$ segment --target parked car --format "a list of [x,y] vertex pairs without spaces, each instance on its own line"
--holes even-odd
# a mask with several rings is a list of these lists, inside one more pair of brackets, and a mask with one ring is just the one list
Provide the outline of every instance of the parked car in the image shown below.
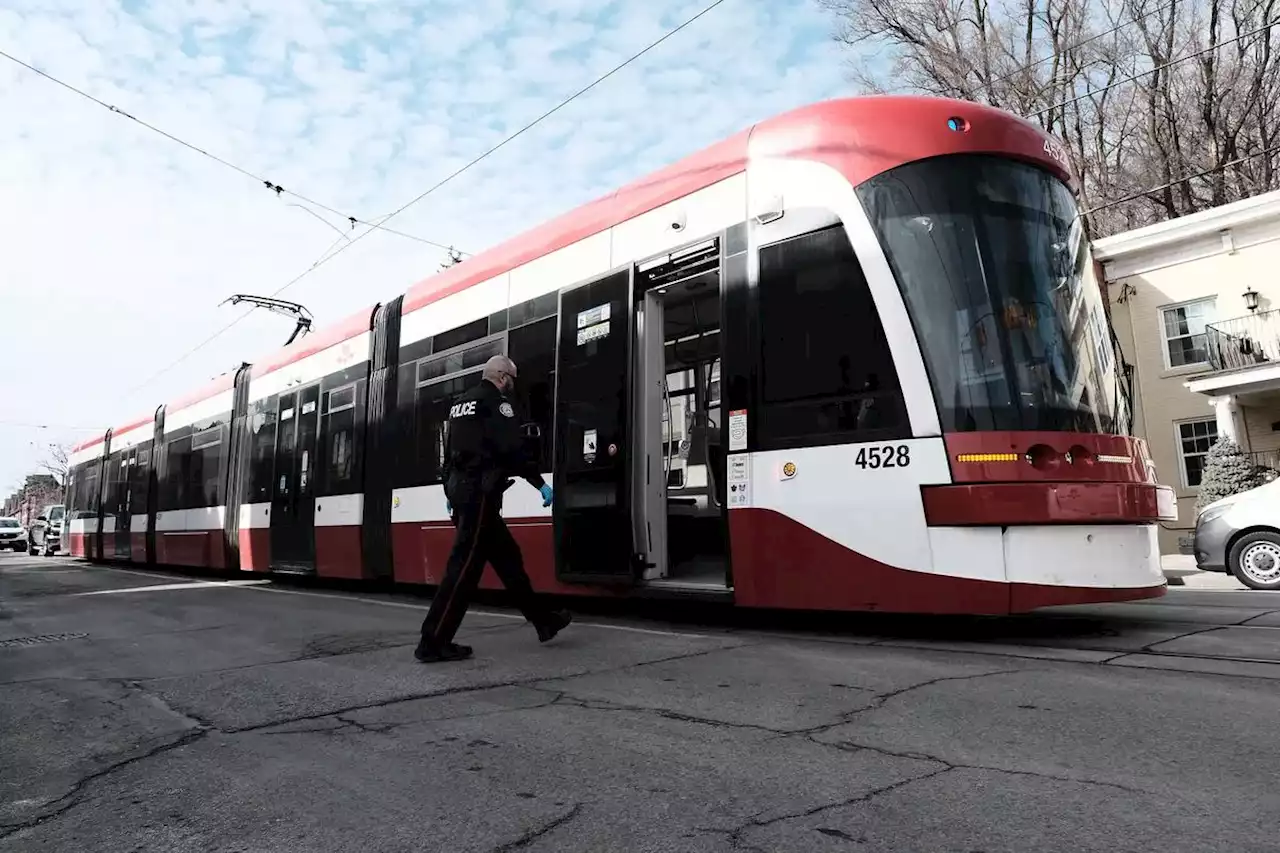
[[1206,571],[1232,573],[1245,585],[1257,590],[1280,590],[1280,478],[1255,488],[1216,501],[1203,508],[1197,517],[1193,548],[1197,567]]
[[32,555],[42,552],[44,556],[52,556],[60,550],[65,512],[65,506],[60,504],[47,506],[43,509],[30,529],[29,536],[28,553]]
[[26,530],[17,518],[3,517],[0,521],[0,550],[9,549],[16,551],[28,550],[28,536]]

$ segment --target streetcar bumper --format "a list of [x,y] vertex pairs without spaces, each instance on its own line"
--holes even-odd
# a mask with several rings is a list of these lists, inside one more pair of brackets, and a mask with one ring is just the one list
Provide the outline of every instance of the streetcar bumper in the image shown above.
[[1007,528],[1002,532],[1005,577],[1011,588],[1010,611],[1020,612],[1047,606],[1131,600],[1162,596],[1168,587],[1161,566],[1157,524],[1103,524],[1099,525],[1041,525]]

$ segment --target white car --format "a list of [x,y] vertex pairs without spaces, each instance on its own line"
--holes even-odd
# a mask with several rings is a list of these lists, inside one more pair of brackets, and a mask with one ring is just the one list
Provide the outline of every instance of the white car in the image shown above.
[[1245,585],[1258,590],[1280,590],[1280,478],[1260,486],[1218,500],[1204,507],[1197,516],[1194,538],[1194,552],[1197,566],[1200,570],[1234,574]]
[[0,521],[0,550],[9,549],[16,551],[26,551],[28,546],[28,539],[26,530],[18,519],[10,517],[2,517]]

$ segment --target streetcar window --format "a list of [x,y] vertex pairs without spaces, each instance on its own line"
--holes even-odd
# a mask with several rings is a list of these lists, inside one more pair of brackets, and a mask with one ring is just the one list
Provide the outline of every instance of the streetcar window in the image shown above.
[[762,335],[761,370],[762,400],[758,429],[761,448],[880,439],[907,435],[908,429],[902,395],[889,346],[863,271],[841,224],[760,248],[759,312]]
[[517,366],[518,376],[515,389],[519,412],[523,420],[539,425],[542,435],[539,445],[541,471],[551,471],[551,439],[553,427],[555,370],[555,354],[558,318],[553,316],[509,331],[508,354]]
[[923,354],[944,431],[1004,430],[1073,430],[1110,433],[1118,429],[1116,414],[1123,392],[1102,313],[1101,292],[1089,279],[1089,250],[1070,189],[1049,172],[1023,163],[992,156],[967,155],[938,158],[905,165],[865,182],[858,190],[899,284]]
[[224,488],[221,481],[221,466],[224,456],[223,433],[226,425],[219,423],[206,428],[193,436],[192,445],[192,454],[198,461],[193,469],[190,483],[191,491],[188,497],[186,508],[217,506],[221,504]]
[[444,458],[445,427],[449,409],[457,396],[474,385],[480,378],[479,370],[452,378],[417,388],[414,410],[416,450],[411,466],[412,470],[411,480],[403,485],[433,485],[442,482],[441,474]]
[[187,496],[191,490],[187,484],[192,483],[193,455],[191,448],[191,437],[170,440],[166,445],[166,457],[164,481],[161,488],[159,511],[179,510],[187,508]]
[[96,493],[97,489],[99,460],[94,460],[82,466],[77,486],[77,517],[82,518],[95,515],[97,507]]
[[140,515],[146,512],[146,504],[149,487],[149,453],[147,448],[144,446],[136,450],[136,456],[130,471],[130,481],[128,487],[130,491],[129,507],[131,515]]
[[322,431],[324,446],[324,464],[321,472],[320,495],[348,494],[358,491],[356,463],[356,383],[345,387],[325,393],[325,419]]
[[503,353],[503,337],[499,335],[401,367],[399,375],[399,402],[401,423],[412,428],[413,443],[405,445],[415,452],[396,469],[395,488],[440,484],[444,456],[445,426],[448,411],[455,397],[479,382],[482,366],[491,356]]
[[487,317],[448,331],[442,332],[434,336],[432,347],[434,352],[443,352],[484,337],[489,333]]
[[264,503],[272,500],[276,437],[277,398],[273,396],[251,403],[247,424],[250,434],[251,450],[247,503]]

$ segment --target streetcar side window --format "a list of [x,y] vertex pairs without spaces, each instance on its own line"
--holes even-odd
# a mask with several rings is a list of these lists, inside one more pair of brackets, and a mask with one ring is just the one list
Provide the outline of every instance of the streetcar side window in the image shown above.
[[190,448],[192,438],[188,437],[167,441],[164,482],[161,489],[160,511],[180,510],[186,508],[187,484],[190,480],[193,454]]
[[248,496],[246,503],[263,503],[272,501],[276,438],[277,396],[272,395],[251,404],[248,424],[251,435],[251,449]]
[[[479,380],[484,363],[492,356],[503,352],[503,340],[500,334],[402,365],[399,376],[400,412],[405,433],[411,433],[412,441],[406,438],[406,447],[414,453],[398,467],[396,488],[441,484],[448,412],[456,397],[475,385]],[[470,324],[460,329],[479,328],[479,324]]]
[[134,463],[130,470],[128,488],[130,493],[129,500],[129,510],[131,515],[140,515],[146,513],[149,480],[150,442],[145,442],[136,449]]
[[762,449],[907,437],[909,430],[902,394],[888,342],[862,267],[841,225],[836,225],[760,248],[759,265],[759,311],[761,334],[761,408],[757,438]]
[[558,317],[552,316],[511,330],[508,334],[508,354],[517,366],[518,376],[515,393],[522,418],[539,426],[542,435],[539,445],[539,462],[541,471],[552,471],[551,438],[553,428],[556,342]]
[[220,421],[192,434],[192,454],[195,462],[191,477],[187,484],[189,489],[186,498],[186,509],[221,505],[224,488],[222,484],[222,465],[224,454],[224,425]]
[[357,409],[357,382],[324,393],[324,423],[322,429],[324,448],[324,466],[322,470],[321,494],[328,495],[347,494],[357,491],[356,413]]
[[478,371],[418,387],[415,409],[415,429],[417,450],[415,485],[434,485],[442,482],[442,470],[444,459],[445,426],[449,410],[457,396],[475,384],[479,377]]

